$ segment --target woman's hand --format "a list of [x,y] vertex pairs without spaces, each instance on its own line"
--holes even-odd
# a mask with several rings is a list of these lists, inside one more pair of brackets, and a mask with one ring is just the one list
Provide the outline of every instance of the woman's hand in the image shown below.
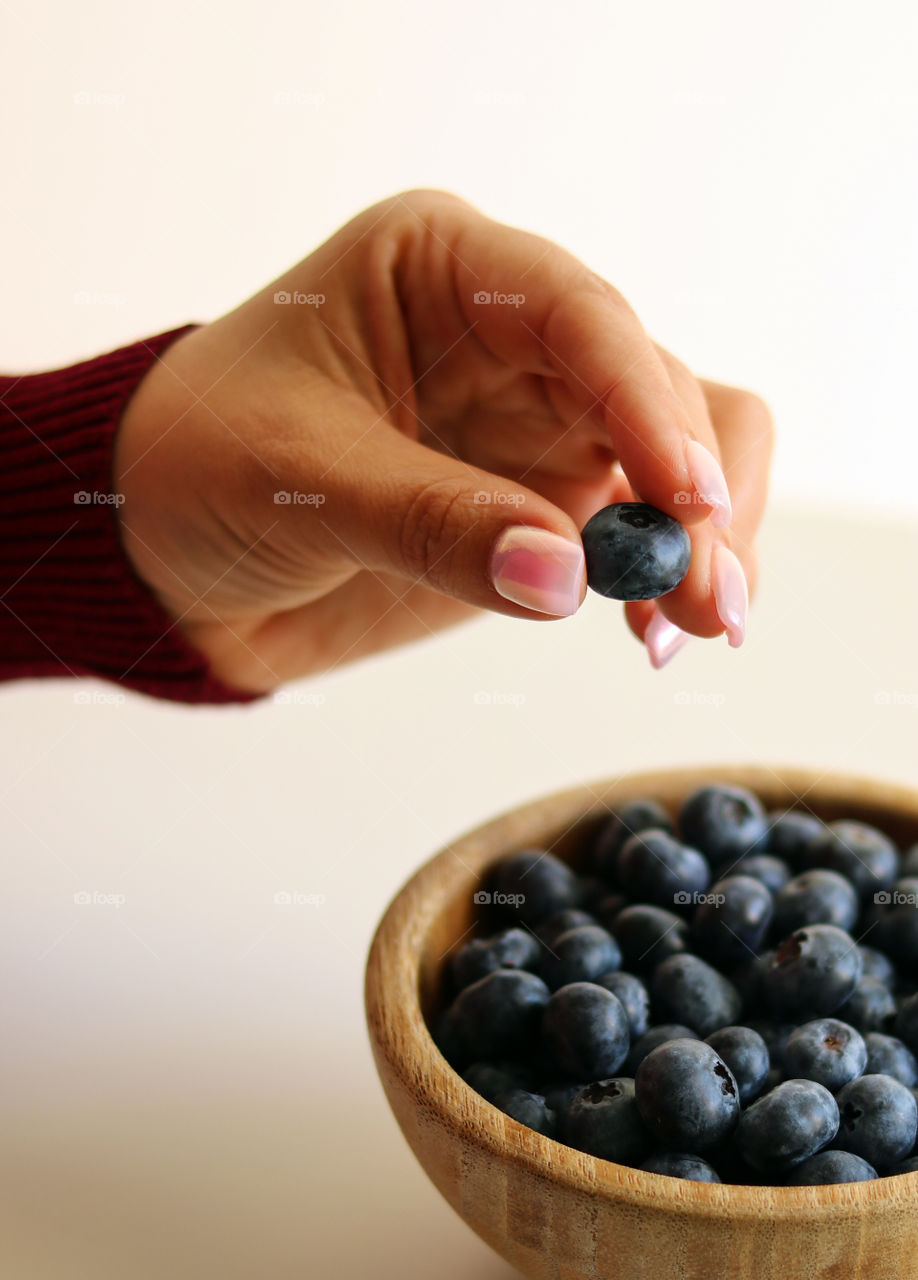
[[253,692],[419,637],[488,609],[532,621],[573,614],[586,593],[580,529],[597,508],[638,496],[688,525],[693,544],[691,568],[682,584],[660,601],[628,604],[627,619],[658,665],[681,644],[681,631],[740,642],[745,624],[745,580],[755,578],[753,541],[764,507],[771,442],[770,414],[750,393],[699,380],[648,337],[621,294],[552,242],[490,220],[453,194],[421,190],[398,195],[360,214],[301,263],[229,314],[176,340],[146,375],[128,405],[116,441],[113,488],[126,498],[119,510],[124,546],[136,570],[225,682]]

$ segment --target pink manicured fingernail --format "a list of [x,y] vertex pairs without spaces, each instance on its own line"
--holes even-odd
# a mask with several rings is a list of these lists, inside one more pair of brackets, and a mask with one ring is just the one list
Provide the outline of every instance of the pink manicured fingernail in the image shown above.
[[717,613],[727,632],[730,647],[739,647],[745,639],[748,604],[748,587],[742,566],[735,554],[725,546],[719,544],[712,553],[712,583]]
[[689,639],[689,635],[667,619],[656,605],[651,620],[644,633],[643,639],[652,666],[656,669],[661,669],[678,653]]
[[586,574],[583,546],[542,528],[526,526],[512,526],[503,530],[497,539],[491,552],[489,571],[493,585],[500,595],[513,602],[539,612],[559,616],[570,616],[578,610],[586,588]]
[[701,500],[713,508],[710,518],[714,527],[726,527],[732,522],[732,506],[726,479],[716,458],[699,441],[689,440],[685,448],[686,463],[693,484]]

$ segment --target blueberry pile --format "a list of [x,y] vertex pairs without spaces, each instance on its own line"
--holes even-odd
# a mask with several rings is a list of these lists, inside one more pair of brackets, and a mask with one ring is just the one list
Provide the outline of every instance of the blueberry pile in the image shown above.
[[852,819],[824,823],[804,810],[765,811],[759,799],[745,788],[711,782],[688,795],[674,817],[653,798],[631,801],[592,831],[580,873],[545,849],[524,849],[495,865],[477,895],[479,928],[447,957],[435,1039],[445,1058],[474,1090],[524,1126],[597,1157],[668,1176],[712,1182],[783,1185],[842,1183],[918,1171],[918,845],[903,853],[879,828]]

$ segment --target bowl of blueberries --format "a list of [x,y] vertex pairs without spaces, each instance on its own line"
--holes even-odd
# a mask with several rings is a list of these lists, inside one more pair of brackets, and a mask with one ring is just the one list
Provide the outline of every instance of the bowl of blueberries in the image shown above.
[[918,789],[802,768],[733,765],[648,772],[585,785],[528,803],[455,840],[421,868],[392,901],[374,936],[366,971],[366,1016],[379,1077],[402,1132],[438,1191],[482,1238],[525,1275],[543,1280],[886,1280],[918,1274]]

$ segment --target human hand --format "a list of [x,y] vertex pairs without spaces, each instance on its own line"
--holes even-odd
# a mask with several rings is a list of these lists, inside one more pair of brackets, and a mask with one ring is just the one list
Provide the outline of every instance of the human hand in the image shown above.
[[225,682],[254,693],[427,634],[486,610],[543,621],[576,612],[586,592],[580,529],[599,507],[638,496],[688,526],[694,549],[686,580],[662,600],[627,604],[626,619],[658,665],[681,644],[681,631],[740,642],[745,624],[745,581],[755,579],[754,538],[764,507],[771,439],[769,411],[750,393],[697,379],[669,353],[652,343],[620,293],[550,241],[490,220],[455,195],[416,190],[393,197],[361,213],[295,267],[232,312],[174,341],[143,379],[125,410],[116,439],[112,488],[125,496],[119,511],[123,544],[136,571]]

